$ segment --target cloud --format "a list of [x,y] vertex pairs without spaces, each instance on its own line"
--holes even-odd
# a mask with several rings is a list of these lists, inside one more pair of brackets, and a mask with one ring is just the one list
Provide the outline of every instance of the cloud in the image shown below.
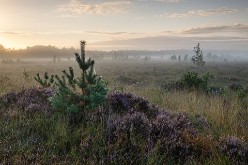
[[211,26],[199,27],[191,28],[181,31],[181,33],[186,34],[196,34],[211,33],[228,32],[234,32],[243,33],[247,33],[248,35],[248,25],[244,24],[235,24],[233,25],[217,25]]
[[154,3],[155,2],[160,3],[175,4],[181,3],[183,0],[131,0],[134,2],[140,2],[145,3],[146,2],[150,2]]
[[237,50],[246,49],[248,45],[248,38],[246,37],[226,37],[222,36],[210,37],[193,37],[173,36],[154,36],[150,37],[146,37],[127,39],[118,40],[104,41],[93,43],[91,44],[98,47],[107,48],[111,50],[114,49],[142,49],[151,50],[180,49],[191,49],[196,44],[200,42],[205,48],[210,49],[235,49]]
[[123,13],[127,12],[130,7],[132,3],[131,1],[123,1],[125,0],[115,1],[105,2],[93,4],[88,3],[80,2],[76,0],[71,0],[70,2],[65,4],[59,5],[55,12],[62,14],[62,16],[68,17],[73,16],[78,16],[86,14],[93,15],[113,14],[116,13]]
[[225,7],[221,7],[223,8],[214,9],[204,10],[191,10],[185,13],[174,13],[170,14],[166,13],[162,15],[158,15],[160,16],[164,16],[164,15],[171,18],[180,18],[194,16],[202,16],[219,15],[223,15],[232,13],[238,11],[237,9],[233,9]]
[[85,31],[86,33],[97,34],[111,35],[118,35],[127,34],[127,32],[110,32],[96,31]]
[[85,33],[88,33],[94,35],[105,35],[115,40],[122,39],[132,39],[145,37],[166,36],[174,36],[178,37],[183,36],[187,37],[194,36],[200,36],[204,37],[209,36],[218,36],[222,35],[227,37],[228,36],[235,36],[240,37],[244,36],[248,37],[248,24],[235,24],[231,25],[213,25],[197,27],[193,27],[187,28],[180,30],[172,30],[174,31],[169,30],[141,33],[143,32],[131,32],[119,31],[115,32],[105,31],[85,31]]
[[170,3],[179,3],[183,1],[181,0],[134,0],[132,1],[146,2],[151,2],[149,1],[157,2]]
[[3,35],[32,35],[30,33],[18,32],[4,31],[0,31],[0,34]]
[[96,34],[111,35],[136,35],[145,34],[143,33],[129,32],[111,32],[97,31],[84,31],[87,33]]
[[154,1],[160,2],[173,3],[179,3],[183,0],[156,0]]

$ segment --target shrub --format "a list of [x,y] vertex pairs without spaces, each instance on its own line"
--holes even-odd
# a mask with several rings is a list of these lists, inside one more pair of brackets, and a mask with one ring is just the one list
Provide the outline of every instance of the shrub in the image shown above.
[[180,82],[184,87],[184,88],[200,90],[207,91],[209,87],[208,85],[210,77],[211,79],[212,77],[213,76],[209,73],[206,74],[200,77],[197,72],[192,71],[188,71],[190,72],[185,73],[183,77],[180,81]]
[[146,100],[143,98],[134,96],[134,95],[127,93],[113,93],[108,96],[108,101],[110,105],[110,107],[113,111],[113,113],[121,114],[126,113],[137,112],[141,112],[145,114],[148,118],[154,118],[158,114],[159,110],[156,106],[151,104]]
[[[211,152],[211,148],[207,149],[211,144],[209,139],[199,135],[186,115],[182,114],[172,114],[166,111],[160,112],[156,108],[153,115],[149,114],[149,107],[152,107],[149,102],[141,98],[138,98],[130,94],[115,93],[108,95],[110,106],[114,114],[108,118],[107,127],[107,141],[111,148],[110,156],[113,160],[117,160],[122,162],[128,161],[127,163],[134,162],[141,162],[141,160],[146,161],[147,158],[143,155],[149,155],[149,153],[155,153],[161,158],[169,157],[173,159],[172,162],[185,162],[190,159],[190,158],[209,154]],[[139,104],[142,102],[145,106],[141,108]],[[121,154],[125,155],[125,159],[121,156]],[[162,162],[166,162],[168,160],[161,160]],[[205,142],[209,142],[206,145]]]
[[138,164],[136,163],[141,164],[142,161],[145,161],[146,153],[146,147],[149,137],[150,133],[150,129],[151,129],[149,121],[146,116],[142,113],[138,112],[135,112],[131,114],[129,113],[125,115],[118,116],[118,115],[111,115],[107,123],[107,140],[109,147],[109,154],[107,159],[111,162],[123,162],[120,164]]
[[[173,115],[166,112],[164,112],[159,114],[155,120],[153,120],[152,125],[151,137],[153,145],[152,149],[156,149],[156,154],[160,157],[170,158],[172,162],[176,163],[181,163],[183,164],[189,160],[203,156],[203,155],[207,157],[211,155],[212,151],[212,142],[211,138],[205,137],[198,133],[192,126],[189,119],[186,115],[182,114]],[[167,162],[166,158],[163,162]]]
[[16,102],[17,102],[16,93],[12,91],[10,92],[9,92],[6,94],[2,96],[1,96],[0,100],[1,104],[1,106],[6,107],[7,107],[11,105]]
[[189,71],[185,73],[181,79],[175,82],[171,82],[162,87],[162,90],[172,91],[189,90],[195,90],[203,92],[205,92],[208,94],[220,95],[224,93],[225,92],[224,88],[212,86],[209,85],[209,80],[214,76],[209,73],[205,74],[201,76],[196,72],[194,71]]
[[[178,146],[182,144],[177,143],[181,141],[179,140],[180,136],[180,133],[184,131],[185,130],[190,128],[189,123],[187,119],[184,115],[180,116],[172,116],[171,114],[167,113],[162,113],[157,116],[157,117],[152,123],[152,130],[151,135],[154,144],[158,142],[160,145],[160,149],[164,154],[168,154],[180,157],[182,156],[179,150],[185,149],[185,154],[189,154],[186,151],[188,147],[187,145],[180,147],[185,147],[184,149],[183,148],[179,149]],[[178,152],[177,154],[174,152]]]
[[138,112],[133,112],[135,113],[129,113],[125,115],[121,116],[115,115],[110,116],[107,123],[108,137],[108,139],[109,143],[113,143],[117,141],[118,139],[123,138],[130,140],[131,136],[136,136],[144,140],[148,139],[150,131],[150,125],[149,121],[146,116],[142,113]]
[[248,143],[243,140],[240,139],[236,137],[228,137],[224,138],[221,138],[219,141],[219,149],[223,154],[227,156],[232,160],[239,162],[243,162],[248,163]]
[[54,89],[50,88],[30,88],[28,89],[24,89],[18,92],[19,93],[10,92],[2,96],[0,100],[1,100],[2,104],[3,107],[7,108],[11,106],[16,106],[20,108],[25,111],[32,111],[30,112],[39,111],[51,111],[52,108],[50,103],[48,100],[48,98],[52,97],[55,93]]

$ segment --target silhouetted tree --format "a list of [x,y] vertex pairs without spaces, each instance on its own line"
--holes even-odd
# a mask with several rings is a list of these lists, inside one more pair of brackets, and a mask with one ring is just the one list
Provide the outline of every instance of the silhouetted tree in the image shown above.
[[149,56],[147,56],[144,58],[145,62],[145,63],[151,60],[151,57]]
[[198,43],[196,47],[195,46],[193,52],[194,50],[195,54],[192,58],[192,62],[199,67],[199,66],[203,66],[205,63],[205,61],[203,61],[203,54],[200,48],[200,43]]
[[174,55],[169,58],[173,61],[176,61],[177,59],[176,55],[174,53]]
[[188,60],[188,55],[187,53],[184,57],[184,61],[187,62]]
[[179,54],[178,58],[178,62],[181,63],[181,56]]

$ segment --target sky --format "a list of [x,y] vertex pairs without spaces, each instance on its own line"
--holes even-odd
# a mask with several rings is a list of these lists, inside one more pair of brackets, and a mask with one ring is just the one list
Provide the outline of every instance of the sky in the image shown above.
[[7,48],[13,48],[17,49],[37,45],[53,45],[57,47],[72,47],[79,48],[79,40],[85,40],[89,49],[105,50],[120,49],[164,50],[171,49],[192,49],[199,42],[206,49],[240,49],[244,50],[248,49],[248,0],[0,0],[0,43]]

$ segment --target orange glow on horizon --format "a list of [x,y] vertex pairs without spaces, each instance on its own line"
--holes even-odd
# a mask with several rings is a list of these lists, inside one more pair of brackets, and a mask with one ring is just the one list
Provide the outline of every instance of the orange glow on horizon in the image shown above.
[[21,49],[26,48],[26,46],[17,44],[2,38],[1,36],[0,40],[0,44],[3,45],[7,50],[8,48],[15,49]]

